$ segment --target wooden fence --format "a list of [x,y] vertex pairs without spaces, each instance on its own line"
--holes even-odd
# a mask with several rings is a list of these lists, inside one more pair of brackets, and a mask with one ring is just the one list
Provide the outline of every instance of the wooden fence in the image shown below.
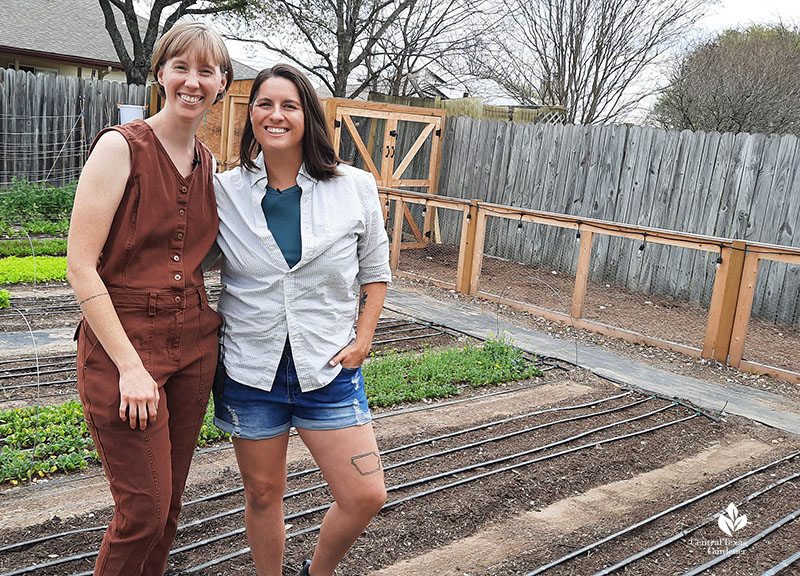
[[[774,359],[768,348],[754,351],[750,359],[745,348],[745,341],[750,331],[752,304],[760,277],[767,273],[767,267],[758,265],[766,261],[779,262],[800,266],[800,249],[774,245],[671,231],[586,218],[579,218],[476,201],[471,201],[380,187],[390,239],[390,263],[395,274],[421,280],[517,308],[547,319],[640,344],[645,344],[683,353],[693,357],[712,358],[754,373],[766,374],[800,384],[800,358],[794,345],[781,347],[789,356]],[[585,313],[590,270],[594,262],[606,259],[609,253],[600,253],[595,250],[603,238],[633,240],[637,245],[646,238],[651,250],[658,246],[711,254],[715,261],[715,272],[711,275],[712,291],[708,307],[701,312],[689,311],[694,330],[700,334],[700,342],[696,345],[647,333],[641,326],[627,326],[589,319]],[[490,219],[503,219],[522,229],[524,223],[568,231],[570,237],[579,241],[570,300],[564,310],[554,310],[535,300],[523,300],[501,289],[499,293],[483,286],[488,279],[482,267],[492,259],[485,251]],[[439,279],[420,272],[429,252],[417,242],[407,243],[404,219],[410,205],[423,207],[422,234],[431,249],[436,243],[438,217],[430,214],[445,209],[458,223],[457,256],[448,264],[439,263]],[[405,250],[418,255],[411,258],[412,268],[403,270],[399,263]],[[770,330],[765,345],[775,341],[777,330]],[[668,313],[661,311],[662,322],[669,322]],[[654,313],[648,310],[638,313],[648,315]]]
[[[459,117],[447,120],[438,193],[442,195],[624,224],[787,246],[800,246],[800,145],[796,136],[665,131],[660,129],[620,125],[590,126],[547,124],[525,124]],[[645,273],[636,272],[625,263],[631,262],[632,247],[606,235],[596,239],[595,253],[610,256],[592,260],[591,279],[610,279],[633,290],[656,293],[708,305],[713,291],[713,275],[707,272],[718,256],[710,253],[689,261],[668,246],[657,246],[645,263]],[[773,273],[760,275],[753,303],[753,314],[772,322],[800,326],[800,267],[790,263],[773,263]],[[567,234],[549,236],[546,250],[530,249],[544,244],[535,237],[522,246],[515,226],[490,225],[485,238],[485,253],[524,263],[564,268],[563,254],[574,250],[574,237]],[[454,245],[460,241],[460,220],[443,217],[440,223],[442,240]],[[679,273],[687,277],[678,285],[674,280]],[[574,262],[567,261],[568,271],[574,272]]]
[[120,83],[47,74],[34,75],[28,72],[0,68],[0,188],[7,186],[13,177],[59,185],[77,179],[90,143],[101,129],[118,121],[117,103],[145,105],[145,87]]

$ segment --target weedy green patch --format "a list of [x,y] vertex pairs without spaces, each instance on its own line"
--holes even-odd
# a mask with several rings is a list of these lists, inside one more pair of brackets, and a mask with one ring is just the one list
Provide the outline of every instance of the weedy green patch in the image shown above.
[[66,281],[66,271],[67,263],[65,257],[47,256],[37,256],[34,260],[32,256],[21,258],[11,256],[0,260],[0,284],[11,284],[27,282]]
[[41,234],[64,235],[68,231],[70,214],[74,200],[76,184],[72,183],[61,187],[55,187],[42,183],[32,183],[22,179],[13,179],[11,188],[0,193],[0,234],[11,236],[25,236],[25,231],[29,234]]
[[8,308],[10,305],[10,293],[6,290],[0,290],[0,309]]
[[402,353],[391,352],[380,357],[375,357],[363,367],[367,394],[371,406],[382,407],[404,402],[458,395],[458,384],[467,384],[473,387],[490,385],[542,375],[540,369],[525,359],[522,351],[501,339],[489,339],[483,346],[467,345],[463,347],[438,350],[426,350],[421,353],[408,352]]
[[49,239],[31,238],[18,238],[16,239],[0,240],[0,258],[5,258],[10,256],[23,257],[35,255],[38,256],[46,255],[51,256],[66,256],[67,240],[62,238]]
[[[465,383],[473,387],[490,385],[541,375],[541,370],[523,357],[523,352],[503,340],[488,340],[483,346],[467,345],[463,347],[438,350],[426,350],[421,353],[392,353],[371,357],[363,369],[369,402],[372,407],[384,407],[403,402],[453,396],[459,393],[458,385]],[[59,472],[65,472],[86,467],[88,463],[98,459],[80,404],[75,400],[56,406],[23,408],[0,413],[0,482],[16,484]],[[198,441],[200,447],[229,437],[213,425],[213,400],[208,406]]]

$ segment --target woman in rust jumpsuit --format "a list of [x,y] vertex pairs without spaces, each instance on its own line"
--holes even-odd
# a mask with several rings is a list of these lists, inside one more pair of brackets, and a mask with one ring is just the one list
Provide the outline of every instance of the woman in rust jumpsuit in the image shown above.
[[216,363],[219,316],[208,307],[200,264],[216,238],[218,221],[213,190],[214,159],[208,149],[195,138],[195,132],[212,104],[222,96],[232,80],[231,62],[221,38],[201,22],[179,24],[164,35],[153,54],[152,69],[167,104],[155,116],[100,132],[78,183],[68,242],[68,278],[85,313],[77,332],[78,387],[85,414],[115,502],[114,516],[105,534],[95,566],[95,574],[162,576],[177,526],[182,494],[211,388]]

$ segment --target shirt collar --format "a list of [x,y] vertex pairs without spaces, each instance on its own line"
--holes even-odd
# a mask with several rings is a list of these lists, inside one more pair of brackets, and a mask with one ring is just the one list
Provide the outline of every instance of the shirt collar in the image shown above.
[[[254,161],[256,167],[254,171],[246,170],[245,171],[251,187],[258,187],[262,189],[266,189],[267,179],[267,175],[263,156],[263,152],[260,152]],[[318,181],[309,174],[304,163],[301,166],[298,174],[297,183],[301,188],[306,188],[310,186],[304,187],[304,183],[314,184]]]

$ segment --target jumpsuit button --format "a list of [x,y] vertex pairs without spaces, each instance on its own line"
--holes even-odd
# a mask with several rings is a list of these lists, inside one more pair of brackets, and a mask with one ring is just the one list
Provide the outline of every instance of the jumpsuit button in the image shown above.
[[180,209],[179,211],[179,215],[182,216],[186,215],[185,214],[185,210],[184,209]]
[[187,189],[184,185],[180,190],[181,193],[185,194],[187,193]]
[[176,255],[173,256],[173,260],[177,262],[178,261],[180,260],[180,256],[176,254]]
[[183,239],[184,235],[184,234],[179,232],[177,235],[176,234],[178,240],[179,240]]
[[175,273],[174,278],[176,281],[180,281],[182,277],[181,276],[180,274],[176,274]]
[[176,295],[174,299],[176,303],[179,303],[181,301],[181,297]]

